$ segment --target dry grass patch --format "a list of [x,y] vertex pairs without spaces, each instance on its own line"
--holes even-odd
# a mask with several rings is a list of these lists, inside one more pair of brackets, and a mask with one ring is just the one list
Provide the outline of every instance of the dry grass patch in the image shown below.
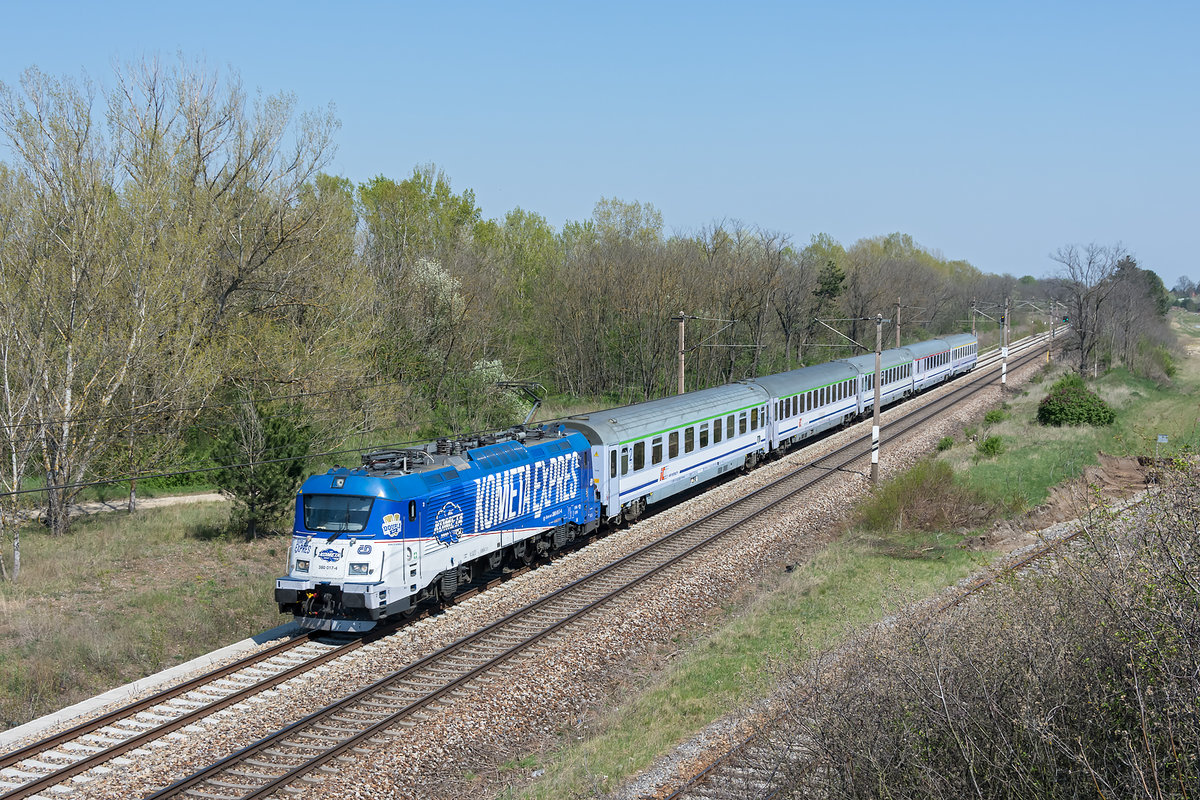
[[182,662],[283,622],[272,599],[272,576],[283,568],[285,542],[274,538],[250,542],[214,536],[230,512],[225,504],[195,504],[143,511],[133,516],[116,512],[78,521],[69,536],[53,537],[39,527],[29,527],[22,534],[23,565],[19,582],[0,586],[0,727],[11,727],[113,687]]

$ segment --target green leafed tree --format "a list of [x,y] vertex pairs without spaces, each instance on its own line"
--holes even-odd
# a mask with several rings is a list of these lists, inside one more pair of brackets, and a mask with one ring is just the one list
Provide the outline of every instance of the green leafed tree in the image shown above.
[[101,93],[89,81],[54,78],[30,69],[15,87],[0,83],[0,137],[11,155],[0,203],[12,217],[0,244],[0,296],[6,323],[22,335],[12,341],[9,377],[23,376],[37,387],[31,415],[38,465],[48,485],[47,518],[55,534],[68,529],[67,507],[112,448],[131,446],[150,428],[168,444],[222,378],[240,372],[261,381],[294,382],[309,377],[304,346],[322,333],[310,311],[324,305],[316,289],[324,285],[313,269],[329,262],[319,256],[333,238],[345,239],[345,205],[335,193],[315,193],[312,187],[332,152],[331,134],[337,123],[329,112],[294,116],[295,100],[286,94],[248,100],[235,76],[222,83],[216,75],[183,63],[170,69],[152,61],[118,69],[113,90]]

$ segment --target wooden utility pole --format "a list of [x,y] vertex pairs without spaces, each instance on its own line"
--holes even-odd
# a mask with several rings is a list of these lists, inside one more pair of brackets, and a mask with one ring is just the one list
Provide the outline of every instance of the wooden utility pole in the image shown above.
[[895,345],[898,349],[901,345],[900,321],[899,317],[901,306],[901,300],[898,296],[896,304],[895,325],[896,343]]

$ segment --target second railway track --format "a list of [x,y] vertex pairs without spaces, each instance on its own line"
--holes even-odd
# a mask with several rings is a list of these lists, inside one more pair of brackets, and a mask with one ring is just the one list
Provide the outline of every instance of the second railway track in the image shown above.
[[[681,529],[479,631],[302,720],[240,752],[159,792],[155,797],[174,796],[186,791],[190,796],[231,797],[262,797],[302,780],[310,771],[409,720],[431,705],[453,702],[454,695],[465,687],[483,682],[494,668],[568,629],[595,609],[619,599],[774,506],[797,495],[829,473],[864,465],[870,451],[870,436],[863,436],[835,453],[822,457],[715,513]],[[984,376],[989,360],[982,358],[980,368],[964,386],[884,427],[885,434],[891,438],[939,413],[955,399],[992,382],[995,373]],[[51,772],[0,797],[25,797],[63,780],[88,768],[75,764]],[[130,750],[166,733],[165,724],[146,726],[144,719],[130,727],[144,729],[138,738],[119,743],[90,763]],[[299,664],[277,671],[279,684],[304,669]],[[1038,358],[1036,343],[1026,350],[1025,361]],[[225,707],[237,701],[232,696],[222,701]]]
[[[373,740],[382,740],[435,704],[452,704],[455,693],[484,681],[500,665],[532,650],[551,637],[568,634],[571,626],[586,620],[593,611],[640,590],[674,566],[702,552],[757,517],[802,493],[832,473],[864,466],[871,452],[871,436],[863,435],[829,455],[817,459],[723,507],[566,586],[427,657],[389,675],[353,695],[326,706],[294,724],[152,795],[153,800],[184,796],[224,799],[268,797],[290,787],[297,789],[313,771],[348,754],[365,753]],[[956,402],[991,385],[991,375],[975,379],[884,426],[883,433],[893,438],[935,417]],[[1015,361],[1017,366],[1037,359],[1041,352],[1030,349]]]

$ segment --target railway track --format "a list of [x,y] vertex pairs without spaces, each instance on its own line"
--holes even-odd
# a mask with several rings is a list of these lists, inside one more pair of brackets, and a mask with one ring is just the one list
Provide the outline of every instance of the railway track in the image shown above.
[[13,800],[32,796],[116,757],[283,682],[306,670],[340,657],[363,645],[363,639],[349,640],[339,644],[318,641],[306,633],[190,680],[6,754],[0,760],[0,800]]
[[[797,718],[796,710],[809,701],[805,694],[791,699],[787,718],[770,717],[754,731],[663,796],[667,800],[720,800],[752,797],[767,800],[778,796],[798,778],[812,774],[818,767],[804,746],[799,723],[789,725],[789,720]],[[1018,560],[978,580],[935,608],[926,616],[927,620],[945,613],[1005,578],[1029,569],[1038,562],[1051,557],[1082,533],[1081,528],[1042,545]],[[1025,366],[1044,353],[1035,341],[1012,366]]]
[[[803,694],[790,700],[788,717],[773,717],[665,796],[665,800],[743,800],[750,797],[766,800],[779,796],[799,779],[811,775],[819,766],[803,742],[803,724],[792,724],[798,710],[809,701],[810,695]],[[1008,577],[1018,574],[1051,557],[1084,532],[1082,528],[1045,544],[1020,559],[981,579],[941,604],[923,619],[927,621],[959,606],[967,600]]]
[[[185,778],[150,796],[154,800],[176,797],[204,797],[227,800],[269,797],[283,790],[300,791],[306,783],[319,783],[321,769],[331,769],[330,762],[369,753],[369,747],[396,735],[406,735],[437,707],[452,704],[456,695],[486,683],[505,662],[531,652],[553,637],[570,635],[573,626],[584,623],[593,611],[629,596],[773,508],[794,499],[835,471],[851,469],[871,456],[871,437],[865,434],[838,451],[814,461],[708,515],[673,532],[406,667]],[[991,384],[991,376],[982,376],[883,427],[894,438]],[[1039,354],[1028,349],[1017,365],[1036,359]]]
[[[398,725],[411,724],[423,708],[448,700],[463,686],[486,679],[489,671],[582,619],[588,612],[621,596],[777,504],[797,495],[824,475],[869,457],[870,437],[865,435],[838,453],[822,458],[732,505],[649,546],[404,669],[381,682],[316,713],[244,751],[155,795],[164,798],[184,791],[218,797],[260,797],[299,780],[327,762]],[[348,653],[387,634],[383,631],[334,646],[303,636],[0,758],[0,800],[30,797],[112,759]],[[950,404],[943,398],[883,428],[890,437],[920,423]],[[976,377],[1000,358],[997,353],[982,357]],[[1038,347],[1038,339],[1027,342],[1026,354]],[[961,389],[946,397],[963,397]],[[744,504],[755,497],[755,508]]]

